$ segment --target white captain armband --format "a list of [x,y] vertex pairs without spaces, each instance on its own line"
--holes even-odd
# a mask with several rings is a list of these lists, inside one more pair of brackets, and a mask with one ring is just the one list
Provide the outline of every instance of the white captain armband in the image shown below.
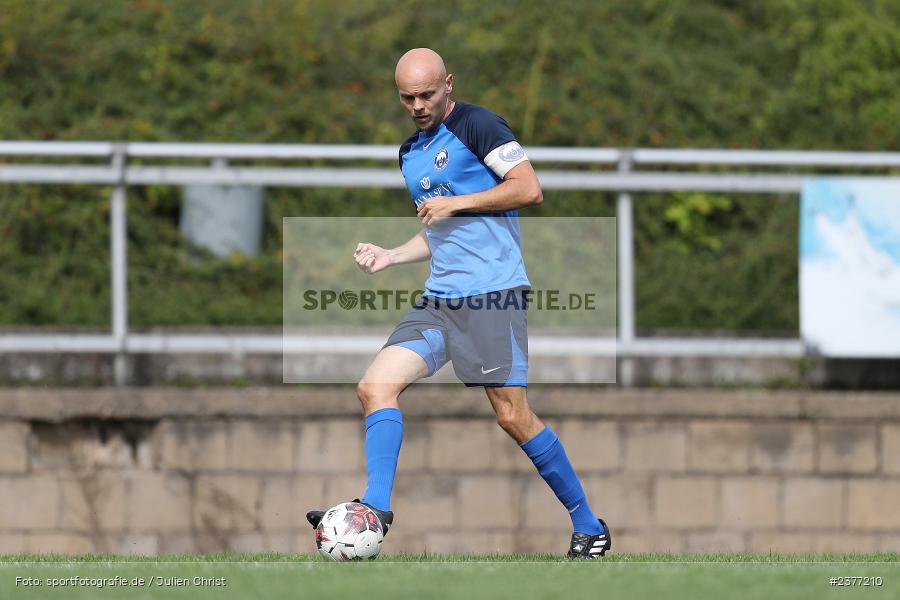
[[501,145],[494,149],[485,156],[484,162],[496,175],[502,179],[512,168],[528,159],[523,148],[518,142],[514,140]]

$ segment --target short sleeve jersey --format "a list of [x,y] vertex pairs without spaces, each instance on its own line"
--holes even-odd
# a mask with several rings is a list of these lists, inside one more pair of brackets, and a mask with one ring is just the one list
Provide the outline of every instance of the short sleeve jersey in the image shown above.
[[[400,165],[407,187],[416,206],[429,199],[477,193],[498,185],[511,168],[528,159],[505,120],[488,109],[456,100],[453,110],[437,128],[429,132],[417,131],[399,148]],[[425,285],[425,294],[440,297],[463,297],[529,285],[521,252],[517,210],[487,213],[460,213],[425,229],[432,255],[430,275]]]

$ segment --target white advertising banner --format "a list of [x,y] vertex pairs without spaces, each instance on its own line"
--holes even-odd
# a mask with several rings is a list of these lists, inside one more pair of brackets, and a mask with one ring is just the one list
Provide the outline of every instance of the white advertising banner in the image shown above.
[[900,178],[812,178],[805,183],[802,193],[800,224],[800,313],[802,338],[813,350],[830,357],[900,357]]

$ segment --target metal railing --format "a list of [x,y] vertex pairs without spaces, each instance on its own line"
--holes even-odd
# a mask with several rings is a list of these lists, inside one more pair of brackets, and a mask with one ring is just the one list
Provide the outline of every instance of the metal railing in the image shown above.
[[[0,142],[0,156],[107,158],[110,164],[0,164],[0,183],[87,184],[111,186],[111,237],[112,325],[111,335],[8,335],[0,337],[0,352],[82,352],[115,354],[115,382],[126,382],[126,356],[131,353],[271,353],[312,354],[327,348],[330,353],[376,351],[384,341],[379,337],[362,335],[341,337],[220,334],[129,334],[127,302],[126,195],[127,186],[203,184],[268,186],[402,188],[406,185],[396,165],[396,146],[243,144],[67,142]],[[636,169],[644,165],[687,166],[758,166],[860,169],[900,167],[900,153],[580,148],[528,147],[530,161],[614,166],[616,170],[600,171],[537,169],[544,189],[619,191],[617,202],[619,335],[615,343],[587,338],[530,338],[530,352],[536,355],[580,354],[623,357],[619,380],[627,385],[632,380],[630,358],[642,356],[735,356],[802,357],[806,351],[800,339],[635,338],[632,191],[704,191],[750,193],[799,193],[808,175],[793,173],[746,173],[643,171]],[[205,167],[129,164],[130,158],[151,159],[379,160],[393,161],[391,168],[264,167],[223,165]]]

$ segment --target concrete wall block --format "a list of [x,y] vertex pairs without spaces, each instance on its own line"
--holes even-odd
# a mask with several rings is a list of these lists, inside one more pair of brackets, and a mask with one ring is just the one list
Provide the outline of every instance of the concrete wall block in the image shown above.
[[[236,552],[293,552],[296,535],[289,532],[279,532],[263,531],[261,532],[243,532],[230,534],[227,538],[226,545],[229,551]],[[310,530],[305,532],[310,541],[314,540],[313,532]]]
[[721,491],[720,524],[723,529],[754,530],[761,528],[776,526],[778,521],[778,483],[775,479],[756,477],[744,477],[742,478],[725,478],[720,481]]
[[126,516],[129,530],[133,532],[144,532],[153,531],[162,533],[174,531],[188,531],[191,527],[192,498],[190,481],[181,475],[142,472],[134,475],[130,479],[127,487]]
[[[553,531],[547,530],[515,530],[515,544],[516,552],[527,553],[551,553],[559,555],[565,554],[569,549],[570,536],[566,529],[557,529]],[[615,550],[618,551],[618,541],[614,540]],[[615,537],[616,533],[614,530],[613,534]]]
[[416,553],[420,554],[426,552],[425,535],[423,531],[414,532],[397,535],[401,532],[392,529],[390,535],[386,540],[381,553],[382,560],[385,559],[390,560],[390,555],[404,553]]
[[[427,421],[404,418],[404,424],[403,439],[397,469],[397,473],[412,473],[421,471],[426,469],[428,464],[430,437]],[[365,462],[363,457],[363,466]]]
[[120,434],[116,434],[104,441],[97,437],[84,437],[76,439],[71,447],[75,464],[88,469],[126,469],[134,466],[134,458],[131,447]]
[[305,517],[307,511],[314,510],[324,510],[331,507],[325,505],[325,476],[272,476],[263,480],[260,517],[261,524],[266,530],[279,531],[308,528],[309,525]]
[[292,533],[292,552],[303,554],[315,555],[319,555],[319,553],[315,543],[314,532],[310,529],[305,531],[301,530]]
[[626,472],[660,472],[675,473],[684,471],[686,466],[687,433],[684,424],[667,422],[649,423],[624,423],[622,430],[624,441],[623,465]]
[[195,499],[193,507],[193,521],[195,529],[214,535],[223,532],[242,532],[259,530],[262,526],[260,515],[261,481],[256,477],[240,475],[210,475],[198,477],[196,482]]
[[0,533],[0,555],[5,554],[19,554],[27,552],[27,535],[22,533],[7,533]]
[[689,532],[686,537],[685,544],[685,551],[699,553],[741,552],[746,552],[748,544],[745,533],[726,531],[717,531],[715,532]]
[[1,422],[0,427],[0,472],[11,473],[22,473],[27,471],[29,467],[29,456],[28,441],[30,428],[26,422]]
[[179,533],[165,532],[158,535],[158,540],[159,552],[162,554],[189,554],[198,552],[197,536],[192,533]]
[[165,420],[158,425],[155,432],[158,463],[163,469],[206,470],[225,470],[228,466],[229,424],[223,420],[204,421],[198,420]]
[[836,553],[843,554],[855,552],[864,553],[869,553],[878,551],[880,541],[877,535],[871,534],[839,533],[820,533],[815,535],[813,541],[812,552],[827,553]]
[[500,427],[492,420],[493,426],[491,430],[492,458],[492,470],[503,473],[537,474],[533,463],[517,442],[513,439]]
[[454,477],[414,476],[410,475],[396,480],[391,508],[396,512],[398,525],[403,524],[403,531],[411,534],[420,531],[426,531],[431,528],[452,527],[460,523],[457,513],[459,486],[459,481]]
[[751,467],[762,472],[791,473],[803,473],[812,471],[815,465],[814,438],[812,425],[804,422],[788,423],[772,423],[764,422],[751,425],[750,455]]
[[875,425],[851,425],[819,424],[817,429],[818,439],[818,463],[820,471],[826,473],[874,473],[878,466],[877,443],[878,431]]
[[27,542],[28,553],[35,554],[88,554],[96,551],[92,538],[88,535],[72,533],[56,532],[51,533],[32,533],[28,535]]
[[287,472],[292,470],[294,461],[294,445],[295,429],[292,423],[267,420],[250,421],[243,420],[232,423],[230,434],[229,463],[231,469],[248,471]]
[[594,512],[612,527],[621,527],[638,529],[648,527],[651,522],[653,498],[653,483],[650,475],[618,475],[616,476],[591,476],[582,480],[589,501]]
[[686,537],[683,533],[667,531],[662,531],[658,529],[648,530],[626,530],[617,534],[614,526],[610,524],[613,535],[613,551],[617,553],[681,552],[685,551]]
[[466,515],[466,527],[490,527],[497,528],[517,526],[521,498],[513,484],[513,479],[509,477],[497,476],[472,476],[460,477],[458,492],[458,509],[461,515]]
[[297,449],[296,464],[301,473],[336,473],[359,472],[363,470],[365,461],[364,447],[365,431],[363,423],[357,418],[325,421],[306,421],[300,425]]
[[104,433],[97,423],[85,423],[69,421],[61,424],[39,425],[32,428],[31,439],[33,443],[31,466],[36,469],[128,469],[137,467],[130,443],[124,438],[124,432],[115,428]]
[[433,532],[425,534],[425,552],[439,554],[464,553],[478,554],[507,553],[515,551],[516,547],[515,538],[512,533],[457,530],[453,532]]
[[900,533],[893,533],[891,534],[885,534],[880,536],[879,539],[878,550],[882,552],[895,552],[900,553]]
[[796,478],[786,480],[784,485],[783,509],[781,526],[789,528],[826,528],[835,529],[841,527],[843,523],[843,503],[845,482],[838,480],[811,478]]
[[62,498],[61,525],[62,529],[84,532],[106,532],[123,530],[126,525],[126,479],[107,472],[90,471],[60,478],[60,489]]
[[579,474],[594,471],[611,471],[617,469],[621,466],[621,448],[618,423],[610,421],[574,419],[564,419],[562,423],[558,434],[574,467]]
[[[329,508],[338,504],[338,503],[351,501],[355,498],[362,498],[366,489],[367,479],[364,473],[350,475],[325,475],[325,500],[323,506],[323,510]],[[394,485],[401,479],[396,477]]]
[[746,473],[749,467],[750,425],[747,421],[729,420],[694,420],[688,426],[689,443],[688,448],[688,468],[693,471],[714,472],[731,472]]
[[34,476],[14,476],[0,477],[0,514],[0,529],[17,529],[50,530],[56,529],[60,522],[60,487],[57,478],[51,475],[38,475]]
[[488,470],[492,467],[493,455],[492,451],[493,429],[497,427],[493,421],[468,419],[463,420],[437,419],[428,424],[430,437],[428,465],[431,469],[442,472],[451,471],[467,472]]
[[812,533],[759,532],[750,532],[750,551],[761,553],[775,552],[780,553],[808,553],[814,547],[815,537]]
[[133,555],[158,555],[160,551],[159,535],[153,534],[124,534],[116,538],[112,547],[112,552],[116,554]]
[[717,479],[710,477],[691,476],[681,477],[672,477],[664,476],[657,479],[655,487],[654,510],[655,522],[658,526],[684,529],[702,527],[714,527],[719,521],[717,494]]
[[531,530],[538,530],[545,529],[555,531],[564,531],[572,524],[565,508],[558,499],[552,490],[542,478],[536,475],[521,482],[521,500],[524,511],[524,521],[521,525]]
[[847,483],[848,491],[847,523],[849,527],[868,530],[900,530],[900,480],[878,480],[852,480]]
[[882,472],[891,475],[900,475],[900,424],[888,424],[881,427],[882,445],[882,451],[881,455],[882,461]]

